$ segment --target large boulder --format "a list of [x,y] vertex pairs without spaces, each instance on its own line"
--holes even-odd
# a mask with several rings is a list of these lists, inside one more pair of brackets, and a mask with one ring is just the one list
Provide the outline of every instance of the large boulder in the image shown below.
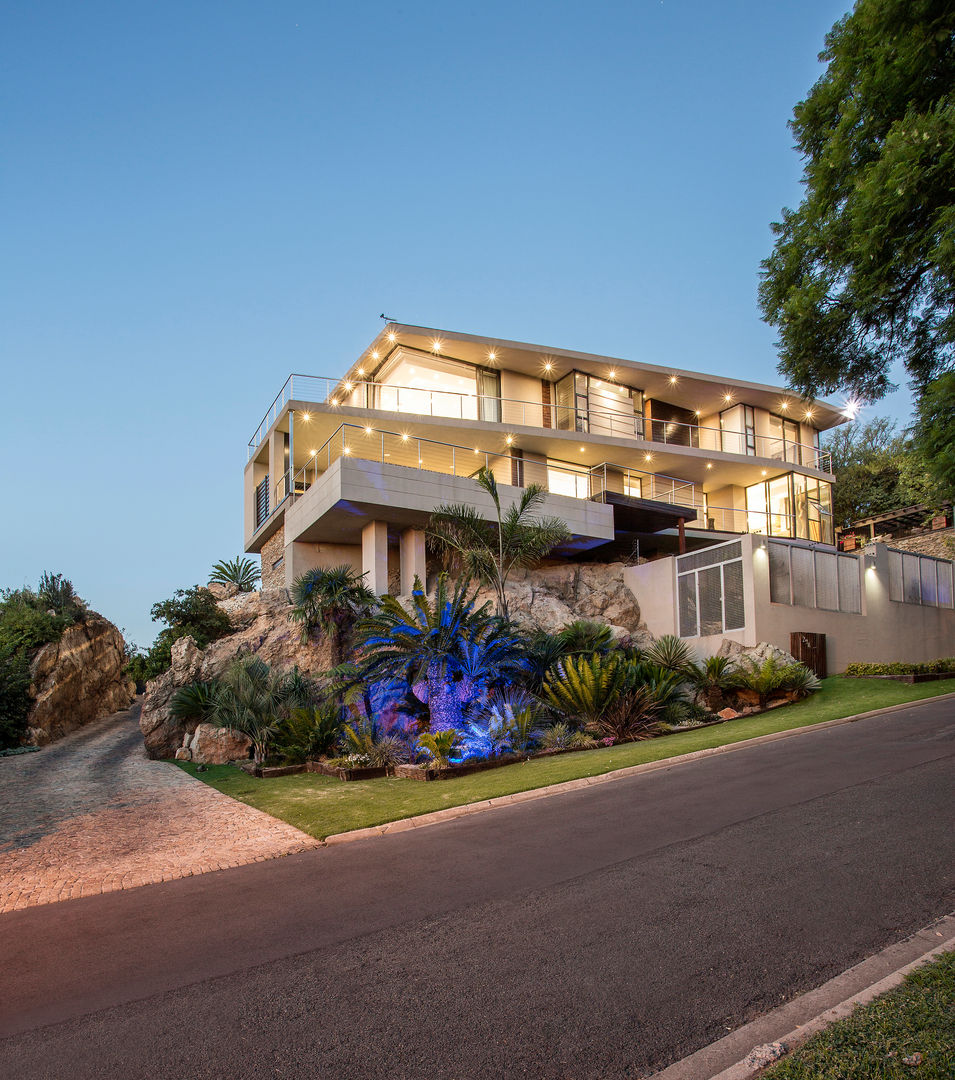
[[759,642],[751,646],[746,646],[728,639],[723,641],[717,655],[727,657],[738,664],[753,662],[761,665],[766,659],[771,659],[780,665],[790,665],[797,662],[791,654],[780,648],[768,642]]
[[33,699],[25,742],[34,745],[42,745],[58,739],[72,731],[101,717],[128,707],[135,698],[135,686],[122,672],[126,661],[122,634],[116,626],[99,614],[87,610],[79,622],[65,629],[59,640],[43,646],[32,660],[30,694]]
[[284,588],[244,593],[220,601],[219,605],[229,616],[235,628],[234,632],[200,650],[191,637],[181,638],[172,646],[172,668],[147,684],[140,722],[148,755],[154,758],[171,758],[183,744],[186,734],[191,736],[197,725],[172,718],[169,711],[170,701],[178,689],[194,681],[207,681],[220,677],[236,657],[255,656],[272,666],[289,669],[296,666],[306,674],[317,674],[331,667],[331,654],[327,639],[313,634],[306,643],[301,641],[301,625],[290,621],[291,606]]
[[203,764],[225,764],[238,760],[246,760],[251,756],[252,744],[249,738],[230,729],[204,723],[199,723],[189,743],[190,758],[193,762]]

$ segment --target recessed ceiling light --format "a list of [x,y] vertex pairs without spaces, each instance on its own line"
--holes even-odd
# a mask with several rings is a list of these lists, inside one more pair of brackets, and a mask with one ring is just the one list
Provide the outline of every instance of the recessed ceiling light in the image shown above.
[[713,468],[713,467],[712,463],[707,463],[706,465],[706,469],[709,470]]
[[493,350],[488,353],[488,360],[492,361],[496,360],[496,354]]
[[678,377],[675,375],[671,375],[668,380],[670,385],[675,385],[678,381]]
[[396,341],[396,334],[393,332],[389,332],[388,337],[389,341],[394,342]]
[[307,412],[303,412],[302,414],[302,418],[305,422],[310,420],[310,414]]

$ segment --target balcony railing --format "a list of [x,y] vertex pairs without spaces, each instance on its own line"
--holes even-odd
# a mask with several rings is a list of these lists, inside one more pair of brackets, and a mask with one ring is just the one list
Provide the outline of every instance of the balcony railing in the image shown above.
[[576,431],[587,434],[628,438],[646,442],[777,460],[831,472],[831,454],[812,445],[799,443],[781,437],[758,435],[685,423],[646,419],[641,415],[604,409],[587,409],[509,398],[311,376],[291,375],[273,402],[249,444],[250,460],[286,404],[293,399],[338,407],[355,407],[423,416],[478,420],[516,426]]

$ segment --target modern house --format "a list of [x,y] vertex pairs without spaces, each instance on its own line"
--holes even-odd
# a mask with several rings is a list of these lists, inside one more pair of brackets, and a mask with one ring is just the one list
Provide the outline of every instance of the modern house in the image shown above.
[[728,377],[428,328],[389,323],[341,377],[289,376],[250,441],[245,476],[245,550],[261,554],[264,585],[287,585],[310,567],[352,562],[375,591],[408,591],[415,575],[425,574],[424,526],[438,502],[472,502],[479,506],[471,476],[482,465],[494,472],[506,500],[532,481],[547,488],[546,512],[563,518],[574,536],[556,557],[651,557],[686,552],[747,532],[832,546],[831,476],[827,455],[819,450],[819,433],[846,420],[845,410],[826,402],[806,402],[781,389]]

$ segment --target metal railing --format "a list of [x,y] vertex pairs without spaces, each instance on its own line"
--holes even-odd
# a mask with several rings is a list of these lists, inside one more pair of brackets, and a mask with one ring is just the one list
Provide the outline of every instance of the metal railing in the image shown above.
[[815,519],[807,518],[797,521],[797,515],[790,513],[778,513],[711,506],[707,504],[705,514],[700,522],[694,522],[692,527],[731,533],[751,533],[784,538],[800,538],[828,544],[834,544],[832,517],[821,516]]
[[424,416],[474,420],[520,426],[576,431],[586,434],[631,438],[641,441],[777,460],[831,472],[831,455],[810,444],[803,444],[780,437],[733,431],[680,422],[646,419],[641,415],[605,409],[586,409],[501,397],[292,374],[279,392],[249,443],[250,460],[285,405],[293,399],[339,407],[354,407]]

